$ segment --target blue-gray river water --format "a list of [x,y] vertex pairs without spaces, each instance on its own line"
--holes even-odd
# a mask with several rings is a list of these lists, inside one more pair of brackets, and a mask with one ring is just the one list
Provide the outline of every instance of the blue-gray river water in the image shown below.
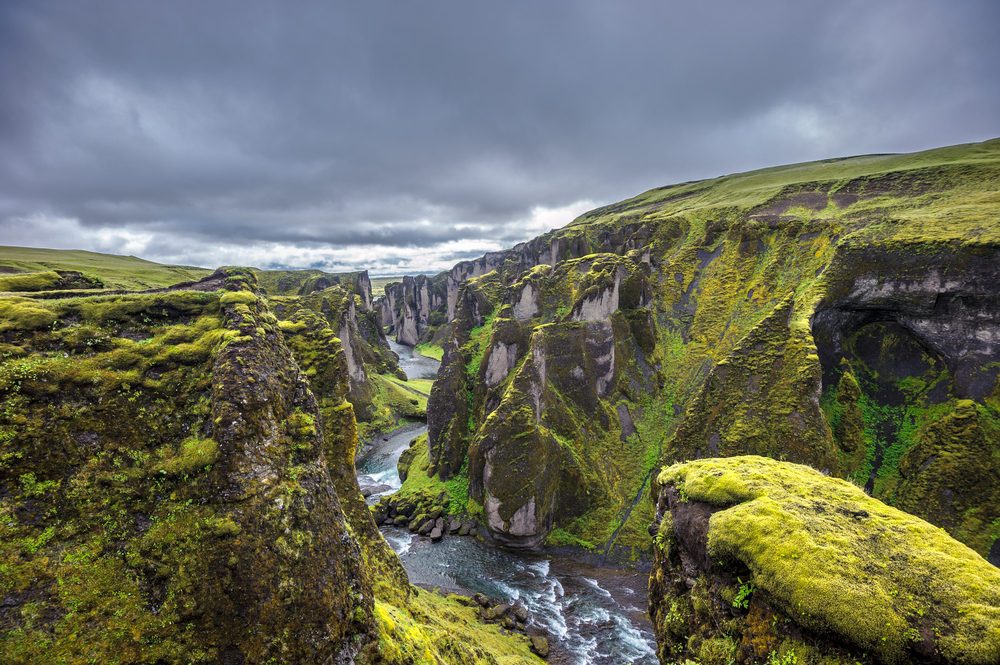
[[[380,532],[399,555],[412,583],[468,595],[479,591],[491,597],[519,599],[531,612],[533,623],[547,631],[553,650],[548,662],[559,664],[602,665],[629,663],[657,664],[652,627],[645,613],[648,574],[593,566],[573,557],[537,555],[498,549],[471,537],[446,536],[439,544],[396,527],[383,527]],[[400,487],[396,466],[399,455],[408,445],[410,440],[427,431],[423,424],[414,424],[387,435],[373,448],[364,452],[356,461],[361,487],[383,484],[390,486],[388,494]],[[410,378],[432,378],[436,377],[437,361],[414,354],[410,348],[390,342],[392,348],[400,357],[400,365]]]

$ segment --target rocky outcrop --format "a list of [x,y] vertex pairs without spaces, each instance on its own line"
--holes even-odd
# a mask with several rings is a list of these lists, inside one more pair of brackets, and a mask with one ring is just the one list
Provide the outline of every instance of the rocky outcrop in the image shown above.
[[54,270],[42,272],[17,273],[0,276],[0,292],[18,293],[55,291],[64,290],[92,290],[105,288],[105,283],[101,278],[78,271],[66,270]]
[[653,533],[655,560],[649,586],[650,612],[657,638],[660,663],[697,659],[704,663],[822,662],[827,663],[994,663],[1000,659],[1000,571],[938,528],[869,497],[860,488],[803,466],[749,456],[705,460],[675,465],[662,472]]
[[401,282],[393,282],[385,286],[385,294],[379,302],[380,314],[383,325],[387,327],[389,334],[395,334],[397,343],[415,347],[429,331],[443,323],[443,309],[445,305],[445,292],[442,285],[444,274],[431,278],[421,274],[415,277],[405,276]]
[[374,432],[391,426],[400,418],[409,417],[422,418],[426,415],[419,404],[414,404],[409,394],[384,375],[406,379],[397,364],[397,358],[390,348],[375,311],[366,310],[361,296],[339,287],[334,286],[302,296],[270,296],[268,302],[282,322],[283,333],[288,336],[298,358],[307,365],[309,372],[331,372],[322,363],[329,345],[335,341],[342,350],[350,383],[347,397],[361,425],[363,438],[369,438]]
[[[611,253],[622,254],[642,246],[651,235],[650,229],[643,224],[627,223],[615,229],[599,229],[592,234],[582,227],[570,227],[548,233],[500,252],[488,253],[478,259],[457,263],[447,274],[447,322],[453,321],[457,315],[460,287],[467,280],[482,276],[495,270],[510,276],[520,275],[534,267],[546,265],[553,269],[561,261],[578,258],[595,253]],[[580,222],[600,212],[599,210],[580,217]]]
[[278,324],[257,293],[253,273],[230,270],[222,293],[182,291],[150,296],[46,301],[44,307],[62,322],[40,333],[6,327],[7,345],[20,347],[23,360],[0,365],[5,402],[12,407],[4,416],[0,499],[5,520],[0,540],[6,598],[0,621],[4,649],[11,662],[35,662],[56,657],[114,662],[264,662],[270,658],[299,663],[349,659],[374,636],[371,577],[362,564],[361,547],[350,534],[326,456],[319,405],[282,338]]
[[[597,252],[624,254],[639,247],[651,236],[650,228],[641,224],[627,224],[619,229],[600,229],[594,236],[581,229],[552,232],[500,252],[488,253],[478,259],[460,262],[447,272],[430,278],[424,276],[404,277],[402,282],[387,284],[384,296],[378,303],[383,323],[400,344],[416,345],[420,340],[427,341],[427,333],[442,324],[451,322],[456,318],[460,286],[467,281],[497,271],[513,278],[537,266],[555,267],[560,261],[582,257]],[[537,313],[530,313],[533,295],[528,291],[525,300],[515,302],[515,317],[521,319],[534,317]]]
[[256,274],[263,294],[270,296],[305,296],[334,287],[339,287],[347,293],[360,297],[358,304],[364,312],[370,312],[374,309],[371,282],[367,271],[347,273],[328,273],[317,270],[286,270],[264,271],[256,270]]
[[[647,265],[611,254],[564,262],[554,271],[547,265],[537,266],[507,288],[497,272],[467,282],[438,379],[430,396],[428,421],[433,469],[443,480],[453,475],[468,461],[469,497],[483,506],[483,520],[491,540],[510,547],[537,548],[552,532],[557,516],[567,520],[581,516],[593,500],[631,501],[641,482],[626,456],[611,460],[596,449],[580,455],[567,443],[588,429],[613,439],[620,450],[622,425],[617,410],[604,406],[630,390],[656,390],[653,370],[644,362],[642,344],[633,333],[630,318],[649,322],[648,316],[634,317],[650,303]],[[629,480],[624,489],[613,482],[627,473]],[[471,404],[453,399],[454,394],[469,394]]]

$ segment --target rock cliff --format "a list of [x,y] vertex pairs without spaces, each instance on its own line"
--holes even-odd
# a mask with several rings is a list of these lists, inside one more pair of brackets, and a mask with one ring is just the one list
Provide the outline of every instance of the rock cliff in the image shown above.
[[[858,482],[875,495],[927,518],[987,557],[1000,535],[997,457],[981,451],[1000,449],[1000,348],[998,338],[1000,232],[996,192],[1000,186],[1000,140],[906,155],[870,156],[788,166],[656,189],[632,199],[587,213],[566,227],[510,249],[457,265],[448,275],[448,320],[442,366],[428,406],[430,471],[443,483],[456,476],[468,479],[467,496],[460,498],[496,542],[516,547],[577,543],[598,552],[634,555],[644,548],[643,521],[652,518],[647,498],[658,494],[653,470],[665,463],[706,457],[757,454],[804,464]],[[955,484],[976,457],[984,461],[973,488]]]
[[278,324],[256,293],[252,272],[231,271],[211,278],[201,288],[160,294],[44,301],[5,298],[3,386],[5,399],[2,470],[4,591],[3,644],[11,662],[94,660],[102,662],[263,662],[272,657],[310,663],[350,657],[372,637],[373,595],[358,543],[346,535],[347,523],[331,478],[319,428],[319,406],[281,337]]
[[[407,378],[397,365],[398,357],[390,349],[380,318],[379,305],[373,302],[370,282],[366,272],[340,274],[322,273],[318,271],[257,271],[257,275],[269,288],[268,302],[277,317],[285,323],[283,330],[295,348],[295,355],[301,361],[312,361],[316,356],[328,353],[326,348],[332,340],[343,347],[349,385],[347,399],[353,406],[363,440],[369,440],[375,433],[393,428],[401,418],[426,418],[425,399],[398,384]],[[313,312],[316,316],[293,321],[299,311]],[[318,371],[313,366],[307,372]]]
[[395,334],[397,343],[413,346],[428,339],[437,327],[445,323],[444,316],[446,301],[446,292],[444,286],[444,273],[432,278],[422,275],[404,277],[401,282],[393,282],[386,285],[383,297],[377,302],[382,322],[389,334]]

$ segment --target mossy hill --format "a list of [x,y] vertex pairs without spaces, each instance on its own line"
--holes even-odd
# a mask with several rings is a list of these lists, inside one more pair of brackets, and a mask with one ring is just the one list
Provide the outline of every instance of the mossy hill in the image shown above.
[[472,608],[410,587],[398,559],[378,533],[358,489],[353,462],[358,430],[351,404],[348,349],[329,334],[329,321],[315,312],[310,301],[286,305],[280,322],[262,295],[253,271],[229,268],[195,284],[155,292],[51,298],[2,297],[0,387],[0,647],[7,663],[321,663],[518,663],[534,661],[526,642],[477,623]]
[[877,497],[937,524],[982,555],[1000,556],[1000,319],[1000,140],[905,155],[874,155],[793,165],[665,187],[585,214],[564,228],[451,269],[444,288],[443,363],[428,406],[428,469],[439,492],[458,477],[467,495],[453,498],[484,524],[492,541],[514,547],[571,544],[631,558],[646,550],[658,467],[682,460],[752,454],[801,463],[862,484]]
[[1000,662],[1000,570],[932,525],[868,496],[859,486],[823,475],[812,468],[753,456],[738,456],[681,463],[667,468],[658,477],[660,487],[654,548],[656,558],[648,592],[661,663],[804,663],[831,665],[867,663],[962,663],[983,665]]

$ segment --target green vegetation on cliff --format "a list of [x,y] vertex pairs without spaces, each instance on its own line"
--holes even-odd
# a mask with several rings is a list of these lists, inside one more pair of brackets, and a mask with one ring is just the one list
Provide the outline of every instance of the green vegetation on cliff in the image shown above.
[[[367,579],[356,543],[331,540],[330,528],[347,529],[336,495],[316,496],[330,481],[316,429],[301,425],[318,416],[314,401],[281,339],[276,321],[253,291],[253,274],[232,270],[223,276],[226,291],[177,291],[160,294],[46,300],[31,305],[48,314],[46,326],[15,327],[4,321],[5,360],[0,367],[5,410],[2,414],[0,560],[5,597],[0,641],[9,662],[217,662],[238,653],[260,663],[285,651],[302,660],[340,652],[366,637],[373,606],[362,591]],[[307,580],[324,570],[330,583],[320,590]],[[258,629],[259,625],[282,626],[278,633]],[[14,308],[23,304],[18,298],[3,301]]]
[[[409,385],[398,366],[396,356],[391,352],[375,312],[370,309],[370,292],[358,293],[357,280],[359,274],[347,274],[354,282],[344,279],[348,285],[327,285],[310,280],[300,289],[321,288],[301,295],[269,296],[268,301],[281,320],[282,329],[307,375],[314,378],[318,373],[335,374],[349,381],[348,399],[352,404],[359,423],[361,439],[368,440],[376,434],[398,427],[405,419],[426,419],[426,403],[429,387],[422,384]],[[343,345],[346,373],[328,366],[330,344]],[[263,273],[280,285],[292,279],[282,272],[276,279],[271,273]],[[295,287],[300,281],[293,281],[289,288]],[[324,281],[337,276],[326,275]]]

